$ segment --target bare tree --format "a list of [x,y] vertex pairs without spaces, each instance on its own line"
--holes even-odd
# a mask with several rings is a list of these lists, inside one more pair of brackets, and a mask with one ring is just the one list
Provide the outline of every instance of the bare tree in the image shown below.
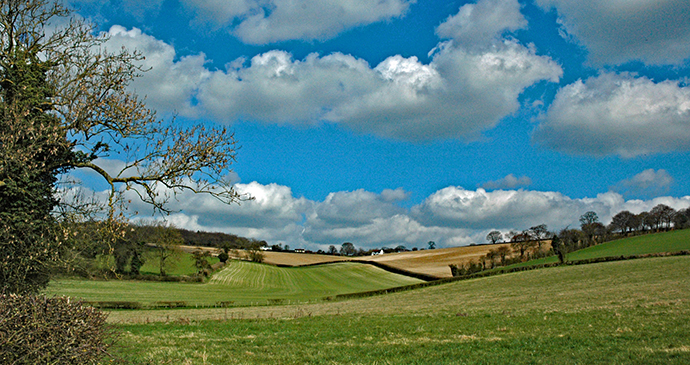
[[[0,37],[2,52],[0,58],[12,60],[24,55],[15,51],[19,48],[31,51],[49,60],[46,80],[54,91],[50,106],[60,120],[64,145],[77,154],[65,168],[94,170],[111,187],[106,212],[113,219],[121,203],[126,203],[123,193],[128,190],[160,212],[170,212],[166,203],[178,193],[185,191],[210,194],[227,203],[236,202],[241,199],[227,178],[230,164],[235,161],[236,146],[233,134],[225,128],[202,125],[185,126],[158,118],[155,112],[147,108],[142,98],[132,92],[128,85],[147,70],[138,65],[143,57],[134,50],[108,48],[108,36],[96,34],[94,25],[72,15],[70,11],[59,3],[46,0],[3,0],[0,16],[0,30],[7,36]],[[115,171],[107,169],[102,165],[105,158],[116,158],[122,160],[122,166]],[[48,31],[50,23],[67,24]]]
[[[126,218],[123,213],[129,203],[129,194],[149,204],[155,212],[170,213],[169,201],[182,192],[206,193],[228,204],[242,200],[229,179],[230,166],[236,159],[235,137],[227,128],[205,125],[184,125],[159,118],[129,86],[132,81],[147,71],[140,66],[143,56],[133,50],[111,48],[106,35],[97,35],[94,25],[75,15],[58,0],[0,0],[0,104],[2,124],[0,128],[0,147],[3,157],[0,167],[0,189],[12,194],[15,187],[30,187],[32,192],[42,196],[40,211],[43,217],[31,217],[36,222],[43,221],[52,226],[42,228],[36,237],[18,239],[22,234],[21,222],[11,223],[11,230],[0,230],[1,241],[12,242],[12,252],[0,252],[0,257],[17,257],[2,272],[10,272],[10,266],[20,270],[29,264],[35,267],[36,288],[48,283],[39,267],[55,263],[62,249],[69,246],[70,224],[59,226],[50,217],[57,203],[71,218],[71,222],[105,218],[104,232],[109,232],[110,254],[118,240],[124,238]],[[56,179],[69,171],[82,169],[94,172],[109,185],[109,196],[103,204],[82,204],[69,199],[74,196],[62,191],[60,203],[53,201],[57,188]],[[8,216],[19,217],[21,209],[36,213],[34,208],[7,207]],[[109,159],[119,160],[121,166],[114,170],[105,167]],[[103,208],[95,213],[91,208]],[[26,201],[34,199],[26,194]]]
[[489,232],[486,237],[487,241],[491,242],[491,244],[495,244],[503,241],[502,237],[503,237],[502,233],[499,231],[496,230]]

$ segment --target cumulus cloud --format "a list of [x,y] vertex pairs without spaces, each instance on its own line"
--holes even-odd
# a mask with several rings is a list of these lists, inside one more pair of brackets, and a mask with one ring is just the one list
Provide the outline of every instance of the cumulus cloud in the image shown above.
[[657,170],[651,169],[647,169],[629,179],[623,180],[612,188],[627,195],[633,195],[652,196],[667,193],[675,181],[671,175],[665,170],[661,169]]
[[[228,64],[225,70],[209,70],[204,67],[205,58],[203,54],[176,59],[174,48],[135,29],[128,31],[120,27],[113,27],[110,32],[113,46],[123,45],[140,50],[146,57],[143,66],[153,68],[134,84],[137,91],[148,96],[148,103],[160,111],[173,111],[192,118],[205,117],[227,123],[240,119],[256,120],[271,123],[311,124],[324,121],[340,124],[358,132],[405,140],[426,140],[444,138],[474,139],[483,131],[494,126],[503,118],[519,109],[518,98],[525,88],[543,80],[557,82],[563,70],[549,57],[537,55],[534,48],[524,46],[513,40],[491,38],[482,48],[466,48],[453,40],[442,42],[432,52],[432,61],[426,65],[414,57],[391,56],[373,68],[364,60],[340,53],[325,55],[312,54],[301,60],[296,60],[287,52],[274,50]],[[487,8],[472,17],[475,23],[462,25],[465,30],[486,27],[489,21],[479,21],[480,16],[488,16]],[[492,34],[507,24],[485,31]],[[445,23],[439,29],[450,29],[456,27]],[[485,9],[489,3],[480,2],[476,7]]]
[[532,181],[529,177],[525,176],[518,178],[513,174],[509,174],[503,178],[495,181],[490,181],[485,183],[481,185],[481,187],[488,190],[505,189],[512,189],[520,187],[525,187],[531,185]]
[[431,195],[421,204],[412,208],[411,215],[425,226],[435,226],[470,229],[476,232],[487,232],[492,229],[497,229],[507,231],[511,229],[522,229],[539,224],[546,224],[552,229],[556,230],[569,226],[578,226],[579,216],[588,211],[595,211],[603,223],[608,224],[613,216],[624,209],[636,213],[648,211],[656,205],[662,203],[677,209],[687,208],[690,204],[690,196],[679,198],[661,197],[650,200],[625,200],[623,196],[614,192],[601,193],[594,198],[573,199],[557,192],[550,192],[515,190],[501,190],[490,192],[480,189],[474,191],[456,187],[447,187]]
[[[408,247],[425,247],[427,241],[434,241],[441,247],[468,245],[474,242],[482,242],[489,231],[497,229],[501,231],[520,230],[540,224],[547,224],[550,229],[558,230],[567,226],[579,226],[579,216],[588,211],[595,211],[603,224],[608,224],[612,216],[623,210],[638,213],[651,210],[657,204],[665,204],[677,210],[690,207],[690,197],[658,197],[650,200],[634,199],[627,200],[618,192],[608,192],[592,198],[573,199],[558,192],[519,190],[498,190],[490,192],[480,188],[473,190],[452,186],[439,190],[411,208],[404,208],[398,204],[410,195],[402,189],[388,190],[378,193],[361,190],[331,193],[321,202],[294,196],[290,188],[282,185],[253,183],[235,185],[237,192],[251,195],[256,199],[228,206],[207,195],[182,192],[168,207],[176,211],[168,217],[160,217],[180,228],[216,232],[224,232],[266,241],[270,244],[280,243],[317,250],[348,241],[360,248],[394,247],[401,245]],[[93,199],[106,202],[108,194],[105,190],[95,192],[83,187],[70,187],[59,191],[63,200]],[[132,200],[128,212],[140,212],[133,220],[151,219],[151,208],[138,201],[132,190],[123,192]],[[663,181],[666,174],[663,170],[642,173],[630,180],[644,186],[654,186],[649,180]]]
[[265,44],[294,39],[313,40],[322,40],[330,38],[350,28],[370,24],[404,15],[414,0],[274,0],[270,1],[256,0],[233,0],[229,1],[213,0],[182,0],[186,7],[196,13],[200,22],[211,21],[219,27],[229,27],[232,33],[244,42],[251,44]]
[[479,45],[483,46],[499,39],[505,31],[513,31],[527,27],[527,22],[520,10],[520,5],[517,0],[481,0],[474,4],[467,4],[461,7],[458,13],[450,17],[436,28],[436,33],[442,38],[452,39],[457,44],[469,48]]
[[575,37],[589,50],[591,60],[598,64],[620,64],[633,60],[640,60],[648,64],[678,64],[690,57],[690,1],[655,1],[581,0],[577,1],[563,0],[537,0],[538,4],[545,8],[556,7],[566,32]]
[[690,149],[690,88],[673,81],[656,82],[646,77],[635,77],[629,74],[603,73],[584,81],[580,80],[560,89],[533,137],[537,142],[563,152],[596,155],[616,154],[627,158],[648,154]]
[[467,190],[460,187],[447,187],[436,192],[419,204],[411,208],[403,208],[397,204],[408,195],[400,189],[377,193],[361,190],[331,193],[321,202],[294,197],[288,187],[273,184],[265,185],[253,182],[238,186],[238,190],[255,194],[257,200],[244,203],[240,206],[226,206],[207,196],[199,195],[192,202],[187,196],[179,207],[181,211],[167,218],[177,226],[188,229],[227,232],[267,241],[272,244],[281,243],[313,249],[325,249],[330,245],[339,245],[346,241],[354,243],[358,248],[393,247],[400,245],[408,247],[424,247],[427,241],[434,241],[441,247],[465,245],[475,242],[483,242],[488,231],[496,229],[506,232],[513,229],[520,230],[539,224],[547,224],[550,229],[556,230],[569,226],[578,227],[580,214],[594,210],[604,224],[609,223],[612,216],[625,209],[635,213],[650,210],[658,204],[666,204],[678,210],[690,206],[690,196],[681,198],[661,197],[649,200],[626,200],[620,193],[610,192],[600,194],[593,198],[572,199],[560,193],[522,190],[500,190],[488,192],[483,189]]
[[207,79],[211,72],[205,68],[206,59],[204,54],[183,57],[178,59],[174,47],[151,36],[145,34],[139,29],[135,28],[128,30],[121,26],[112,26],[107,35],[111,38],[107,43],[108,50],[117,51],[122,48],[139,51],[146,58],[140,63],[144,68],[149,70],[142,77],[135,79],[131,86],[139,95],[147,96],[146,102],[148,106],[154,109],[193,117],[197,115],[192,105],[195,94],[201,82]]

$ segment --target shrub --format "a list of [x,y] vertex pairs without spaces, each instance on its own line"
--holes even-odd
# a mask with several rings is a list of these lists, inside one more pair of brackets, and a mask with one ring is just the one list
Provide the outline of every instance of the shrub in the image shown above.
[[95,364],[107,354],[106,350],[112,342],[112,334],[105,326],[106,315],[93,307],[83,306],[81,302],[62,297],[47,298],[42,296],[26,295],[0,295],[0,363],[5,364]]
[[229,257],[228,253],[224,252],[220,252],[222,253],[218,254],[218,258],[220,262],[225,263],[229,258]]
[[100,309],[142,309],[142,304],[138,302],[128,301],[97,301],[95,302],[85,302],[83,303]]
[[250,250],[249,253],[249,257],[250,261],[258,263],[262,263],[264,259],[264,254],[261,252],[257,250]]

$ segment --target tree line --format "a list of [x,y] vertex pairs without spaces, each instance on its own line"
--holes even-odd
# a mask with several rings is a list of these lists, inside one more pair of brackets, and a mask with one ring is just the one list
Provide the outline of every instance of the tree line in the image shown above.
[[589,211],[580,216],[579,221],[580,225],[579,229],[567,227],[557,232],[549,231],[546,224],[537,225],[521,231],[512,230],[505,234],[497,230],[490,231],[485,238],[491,244],[504,244],[491,249],[487,253],[476,260],[461,265],[453,264],[449,265],[453,276],[467,275],[499,266],[504,266],[537,258],[556,255],[561,263],[565,263],[567,253],[612,240],[633,235],[664,231],[674,229],[681,229],[690,228],[690,208],[676,210],[664,204],[658,204],[648,212],[644,211],[637,214],[624,210],[613,216],[610,224],[606,225],[600,222],[597,213],[593,211]]

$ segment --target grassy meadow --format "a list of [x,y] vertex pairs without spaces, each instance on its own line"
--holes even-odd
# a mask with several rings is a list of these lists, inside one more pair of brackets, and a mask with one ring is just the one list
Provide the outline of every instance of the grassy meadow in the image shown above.
[[[596,258],[659,253],[668,252],[677,252],[685,250],[690,250],[690,229],[685,229],[666,232],[636,236],[616,240],[593,246],[567,254],[567,260],[572,261]],[[557,256],[553,256],[534,260],[507,266],[508,268],[513,267],[527,266],[558,262]]]
[[[690,364],[690,260],[690,256],[658,258],[550,268],[457,282],[411,291],[353,300],[305,305],[193,310],[117,311],[111,313],[110,319],[123,333],[114,352],[126,361],[138,364],[520,364]],[[140,323],[161,320],[165,322]]]
[[206,283],[189,283],[115,280],[103,281],[72,279],[53,280],[46,291],[50,295],[65,295],[90,301],[125,301],[138,302],[145,306],[158,302],[185,301],[190,306],[212,306],[220,302],[231,302],[234,306],[263,305],[271,303],[285,303],[314,301],[339,294],[360,292],[395,287],[422,282],[421,280],[391,273],[370,265],[351,263],[340,263],[318,266],[294,268],[281,268],[269,265],[240,261],[232,261],[222,270],[217,273]]

